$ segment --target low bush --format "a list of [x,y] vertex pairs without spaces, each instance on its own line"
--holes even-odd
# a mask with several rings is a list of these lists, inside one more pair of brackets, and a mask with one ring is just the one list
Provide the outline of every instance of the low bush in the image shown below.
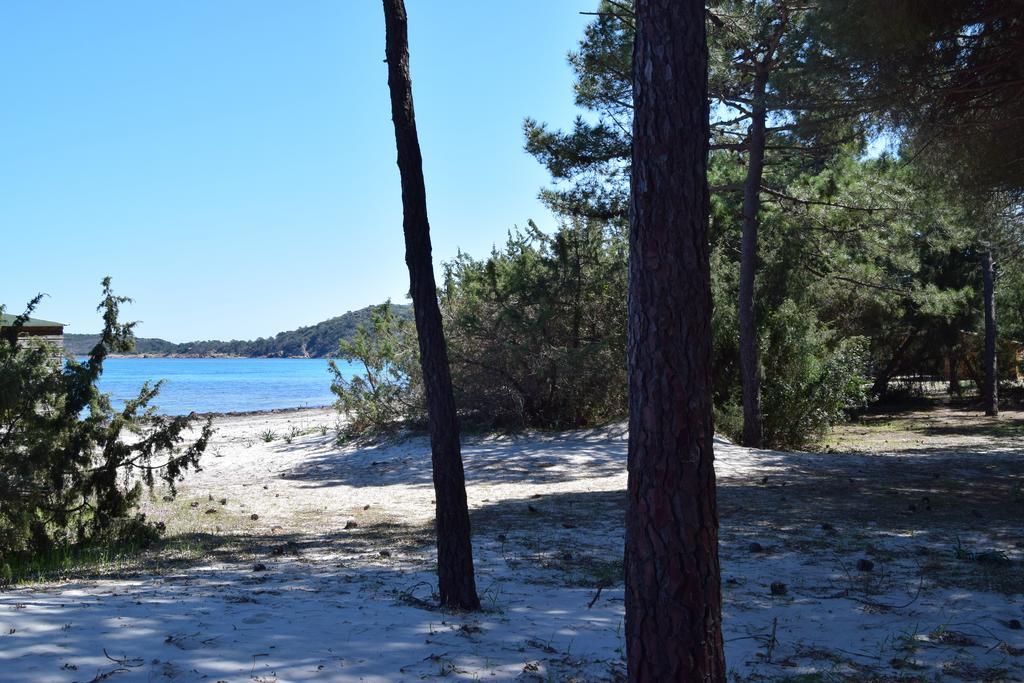
[[339,347],[339,356],[347,361],[361,364],[363,371],[351,377],[332,360],[329,365],[333,378],[331,389],[337,397],[336,407],[346,418],[339,431],[339,438],[391,431],[404,421],[421,422],[425,415],[425,405],[415,332],[409,319],[395,317],[391,304],[388,302],[373,309],[371,316],[372,328],[359,325],[352,341],[341,340]]

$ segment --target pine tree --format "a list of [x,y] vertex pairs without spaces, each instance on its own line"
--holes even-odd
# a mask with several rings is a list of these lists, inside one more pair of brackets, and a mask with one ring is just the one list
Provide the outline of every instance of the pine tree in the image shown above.
[[900,134],[909,156],[927,162],[954,187],[1017,192],[1024,190],[1024,103],[1024,5],[1018,0],[821,0],[813,33],[848,65],[850,76],[861,90],[860,98],[872,101],[876,109],[885,111],[887,122]]
[[460,443],[460,431],[442,322],[432,264],[432,252],[421,155],[416,128],[409,63],[406,8],[403,0],[384,0],[388,77],[402,189],[406,253],[427,405],[436,506],[439,590],[441,605],[457,609],[476,610],[480,605],[476,590],[472,555],[471,532]]
[[[744,426],[743,445],[763,446],[760,345],[756,309],[761,209],[765,197],[774,202],[791,202],[782,186],[794,173],[818,168],[845,145],[857,143],[861,136],[862,114],[868,105],[855,99],[843,63],[824,50],[810,29],[814,6],[797,0],[758,2],[750,0],[717,0],[709,4],[711,60],[709,97],[713,114],[710,132],[720,166],[734,166],[737,160],[745,166],[745,178],[712,186],[713,193],[742,192],[740,270],[737,304]],[[623,193],[629,169],[621,163],[629,151],[630,92],[628,47],[634,36],[634,17],[630,3],[604,1],[571,62],[577,73],[576,101],[599,115],[596,124],[578,119],[570,132],[553,132],[533,120],[526,121],[527,147],[563,185],[543,195],[554,209],[576,215],[611,219],[624,217],[629,204]]]
[[702,0],[637,0],[634,51],[634,104],[631,203],[629,325],[628,351],[630,399],[627,512],[625,558],[625,628],[628,674],[631,681],[725,681],[712,443],[711,378],[711,300],[707,233],[709,205],[706,174],[708,149],[707,50]]

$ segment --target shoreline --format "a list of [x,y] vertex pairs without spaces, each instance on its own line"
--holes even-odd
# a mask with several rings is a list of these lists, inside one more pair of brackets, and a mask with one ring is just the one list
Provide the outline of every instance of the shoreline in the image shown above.
[[246,411],[219,411],[204,412],[192,411],[196,416],[217,418],[226,417],[253,417],[268,416],[292,414],[306,412],[320,412],[326,410],[334,410],[333,404],[324,404],[326,405],[291,407],[266,409]]
[[[151,353],[137,354],[112,353],[107,355],[107,359],[188,359],[192,360],[203,359],[220,360],[224,359],[235,360],[336,360],[338,356],[254,356],[219,354],[155,354]],[[76,357],[85,357],[89,354],[71,353]]]

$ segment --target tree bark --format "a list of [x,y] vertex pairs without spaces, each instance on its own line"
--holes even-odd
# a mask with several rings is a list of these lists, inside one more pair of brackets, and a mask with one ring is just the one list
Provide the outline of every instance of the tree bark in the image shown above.
[[890,381],[894,373],[898,370],[906,351],[916,336],[915,333],[908,333],[907,335],[896,349],[886,366],[876,378],[871,389],[871,394],[879,398],[884,398],[887,394]]
[[632,681],[724,681],[717,515],[712,447],[710,289],[708,231],[709,198],[706,178],[708,146],[707,56],[703,0],[637,0],[634,52],[634,106],[629,283],[628,359],[630,400],[627,513],[625,555],[625,629],[628,677]]
[[768,76],[767,67],[757,64],[752,91],[752,116],[749,131],[749,145],[747,174],[744,185],[744,192],[739,287],[738,317],[743,411],[744,418],[742,439],[745,446],[759,448],[763,447],[763,429],[761,404],[759,351],[755,304],[755,282],[758,251],[759,215],[766,140],[766,115],[765,98]]
[[401,178],[406,256],[427,401],[436,507],[439,591],[441,604],[455,609],[479,610],[472,557],[471,534],[460,445],[460,429],[455,405],[449,364],[432,263],[432,253],[421,156],[415,120],[409,65],[406,10],[403,0],[383,0],[386,30],[386,57],[398,162]]
[[997,337],[995,293],[995,273],[993,255],[991,247],[982,254],[982,272],[983,276],[985,332],[983,404],[986,416],[998,416],[998,383],[997,350],[996,343]]

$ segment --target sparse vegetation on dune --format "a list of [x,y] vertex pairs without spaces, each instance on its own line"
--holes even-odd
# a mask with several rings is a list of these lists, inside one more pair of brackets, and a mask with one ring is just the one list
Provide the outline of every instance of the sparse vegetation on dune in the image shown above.
[[[469,437],[464,448],[482,615],[436,612],[431,576],[433,532],[428,449],[423,436],[338,447],[333,432],[320,434],[330,410],[219,418],[204,470],[184,482],[176,499],[166,501],[159,490],[142,502],[148,518],[166,524],[166,537],[141,552],[79,558],[76,563],[33,569],[21,586],[0,596],[0,625],[30,634],[29,624],[72,623],[63,660],[84,668],[102,644],[114,655],[101,624],[94,641],[71,640],[108,609],[175,623],[165,632],[118,641],[119,657],[156,647],[160,661],[186,670],[212,650],[187,644],[216,637],[218,656],[248,676],[252,651],[271,652],[270,633],[243,620],[276,613],[275,637],[303,633],[302,642],[255,669],[288,680],[311,657],[328,670],[363,676],[374,666],[392,671],[439,653],[464,675],[512,677],[532,665],[552,679],[616,680],[621,667],[622,534],[625,442],[624,426],[570,433]],[[827,680],[881,680],[914,672],[928,680],[973,666],[1012,679],[1024,665],[1022,633],[1008,625],[1020,617],[1024,556],[1017,522],[1024,509],[1017,438],[1011,434],[972,432],[973,410],[943,406],[866,419],[872,444],[853,425],[833,431],[826,454],[753,453],[725,443],[716,444],[727,659],[732,678],[741,681],[782,680],[793,671]],[[357,631],[402,643],[406,654],[358,661],[325,648]],[[164,610],[201,604],[217,607],[217,624]],[[68,582],[90,596],[87,610],[54,582]],[[59,617],[34,606],[44,597],[67,605]],[[295,437],[265,442],[257,436],[266,430]],[[410,669],[429,679],[442,674],[426,666]],[[184,650],[161,643],[166,638],[183,639]],[[331,624],[315,621],[329,604]],[[784,584],[785,594],[773,595],[772,583]],[[1023,419],[1004,410],[1007,423]]]

